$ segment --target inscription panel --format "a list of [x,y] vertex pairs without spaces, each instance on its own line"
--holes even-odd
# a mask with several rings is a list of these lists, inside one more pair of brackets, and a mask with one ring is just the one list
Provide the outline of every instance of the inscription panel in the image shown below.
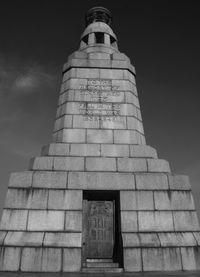
[[119,87],[120,86],[113,86],[112,84],[112,80],[106,79],[87,79],[87,85],[81,85],[80,88],[81,93],[82,97],[87,97],[87,100],[89,97],[89,100],[94,102],[95,103],[85,102],[80,103],[79,110],[80,114],[85,115],[84,120],[89,120],[89,121],[93,120],[97,121],[99,120],[108,121],[106,120],[113,121],[120,121],[120,104],[118,104],[113,101],[115,103],[107,103],[111,101],[113,97],[120,97],[120,91],[118,91]]

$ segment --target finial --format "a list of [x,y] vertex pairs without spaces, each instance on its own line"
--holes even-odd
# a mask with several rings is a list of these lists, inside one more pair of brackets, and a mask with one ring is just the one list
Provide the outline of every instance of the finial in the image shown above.
[[94,7],[90,9],[89,9],[86,14],[85,17],[85,21],[86,27],[90,24],[94,22],[103,22],[109,25],[111,25],[112,20],[112,16],[111,12],[107,9],[103,7]]

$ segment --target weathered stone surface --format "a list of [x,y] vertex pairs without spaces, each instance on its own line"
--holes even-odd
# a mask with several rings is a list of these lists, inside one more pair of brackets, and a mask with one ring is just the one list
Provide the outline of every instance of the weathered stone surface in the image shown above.
[[113,69],[100,69],[100,78],[111,79],[123,79],[123,70],[119,69],[111,70]]
[[167,175],[160,173],[137,173],[136,176],[136,185],[137,189],[146,190],[167,190],[169,189],[168,184],[168,180]]
[[[85,120],[85,117],[82,115],[74,115],[73,118],[73,128],[91,128],[89,129],[95,128],[99,128],[99,121],[97,120],[98,121],[92,120]],[[85,137],[84,138],[85,140]]]
[[9,189],[7,193],[6,201],[5,206],[6,208],[27,209],[43,209],[47,208],[47,205],[48,191],[43,189]]
[[61,270],[61,249],[51,248],[25,248],[22,251],[21,271],[34,272],[40,271],[45,272],[57,272]]
[[193,232],[193,234],[194,236],[198,246],[200,246],[200,232]]
[[53,168],[53,157],[35,157],[37,158],[32,158],[30,161],[30,167],[28,167],[32,170],[52,170]]
[[32,183],[32,180],[33,172],[29,171],[24,171],[26,172],[19,172],[11,173],[9,181],[9,183],[8,187],[31,187]]
[[65,230],[68,231],[74,231],[78,232],[82,231],[82,211],[67,211],[65,215]]
[[159,212],[148,212],[140,211],[138,213],[139,231],[146,232],[166,231],[174,231],[172,214],[171,212],[163,212],[165,211]]
[[133,130],[114,130],[114,143],[121,144],[140,144],[141,140],[140,142],[140,137],[144,135],[139,134],[137,131]]
[[182,268],[181,262],[180,249],[178,248],[163,248],[165,249],[157,248],[150,248],[144,249],[146,248],[142,249],[143,267],[144,271],[168,271],[181,270]]
[[100,156],[100,144],[71,144],[70,153],[70,155],[75,156]]
[[20,257],[21,249],[16,247],[11,247],[7,248],[1,247],[0,250],[0,271],[18,271],[19,269],[20,261]]
[[28,211],[26,210],[16,210],[4,209],[3,212],[1,221],[0,226],[0,230],[26,230],[27,219],[28,215]]
[[151,172],[168,172],[166,173],[170,172],[170,169],[169,164],[166,160],[156,159],[147,159],[147,163],[148,171]]
[[146,159],[138,158],[119,158],[117,159],[118,171],[125,172],[143,172],[147,171],[147,168]]
[[29,211],[28,225],[27,229],[30,231],[60,231],[64,230],[64,212],[62,211]]
[[131,189],[135,189],[135,182],[133,174],[127,173],[116,173],[94,172],[69,172],[68,179],[68,188],[73,189],[89,189],[100,190],[119,189],[124,190]]
[[5,239],[4,244],[4,245],[17,246],[42,246],[44,234],[43,232],[21,232],[17,231],[19,232],[8,232]]
[[4,240],[6,236],[7,232],[5,231],[0,231],[0,245],[3,245],[4,244]]
[[61,249],[55,248],[45,248],[43,249],[42,262],[42,271],[45,272],[57,272],[61,271],[61,264],[62,254]]
[[164,263],[163,267],[164,271],[173,271],[182,270],[182,266],[181,259],[180,249],[178,248],[164,248],[163,251],[163,257]]
[[137,213],[133,211],[121,211],[121,228],[122,232],[134,232],[138,231]]
[[199,246],[198,248],[190,247],[182,247],[181,249],[181,253],[183,268],[183,270],[198,270],[200,269],[199,254]]
[[78,157],[55,157],[54,160],[54,166],[53,164],[54,170],[63,171],[67,171],[71,170],[74,171],[80,170],[84,170],[84,158]]
[[100,126],[101,129],[126,129],[126,117],[116,117],[116,120],[115,121],[103,120],[101,121]]
[[130,156],[133,157],[138,157],[151,158],[155,158],[156,160],[157,156],[157,151],[153,148],[147,145],[130,145]]
[[137,119],[134,117],[127,117],[127,125],[128,129],[136,130],[141,133],[144,134],[144,131],[142,122]]
[[138,233],[127,233],[123,232],[122,235],[123,242],[123,246],[124,248],[128,247],[126,248],[135,247],[140,247],[141,243],[139,239]]
[[171,190],[191,190],[191,186],[189,181],[189,177],[184,175],[173,175],[175,176],[169,175],[169,185]]
[[114,158],[104,158],[102,157],[96,158],[88,157],[90,158],[86,158],[86,170],[89,171],[116,171],[116,159]]
[[37,272],[42,271],[42,248],[24,248],[22,249],[21,266],[21,271],[33,272]]
[[75,248],[65,248],[63,254],[63,271],[66,272],[76,272],[81,270],[81,249]]
[[141,253],[141,249],[134,249],[130,248],[128,249],[124,249],[124,268],[126,272],[138,272],[142,271],[142,266]]
[[102,144],[101,147],[101,156],[114,157],[128,157],[129,155],[129,146],[127,145],[122,145],[106,144]]
[[43,147],[42,150],[42,155],[57,156],[65,156],[69,155],[69,144],[65,143],[52,143],[48,145]]
[[165,192],[154,192],[155,206],[156,209],[159,210],[195,210],[193,198],[191,194],[191,192],[181,191],[169,191]]
[[197,216],[196,211],[174,211],[173,214],[175,230],[178,231],[199,231],[200,229],[198,220]]
[[166,247],[170,247],[187,246],[196,246],[197,244],[197,243],[192,233],[186,232],[183,233],[179,232],[175,232],[173,233],[158,233],[159,238],[161,243],[161,246]]
[[160,242],[158,236],[158,234],[154,233],[139,233],[138,235],[140,242],[140,246],[143,247],[158,247],[160,246]]
[[111,130],[89,130],[88,128],[87,133],[87,143],[113,143],[113,131]]
[[[92,68],[93,69],[87,68],[77,68],[75,69],[76,71],[76,77],[81,78],[99,78],[100,73],[100,69],[96,69]],[[110,57],[109,56],[108,54],[100,53],[90,53],[89,55],[89,59],[90,58],[96,59],[98,57],[94,57],[95,55],[99,57],[99,58],[101,57],[99,56],[106,55],[106,58]],[[102,57],[101,58],[102,60]]]
[[66,188],[67,184],[67,173],[65,172],[50,172],[47,171],[43,172],[35,172],[33,178],[33,187],[44,188]]
[[153,210],[154,208],[153,196],[153,192],[147,191],[120,191],[120,206],[121,210]]
[[56,119],[54,126],[54,132],[58,132],[57,131],[62,129],[65,128],[72,128],[72,115],[67,115],[63,116],[59,118]]
[[63,129],[57,132],[55,137],[54,142],[74,143],[85,143],[86,141],[86,130],[82,129]]
[[82,191],[74,190],[49,190],[48,209],[65,210],[81,210],[82,208]]
[[49,232],[45,234],[44,241],[44,246],[51,247],[81,247],[82,234],[80,233],[49,233]]
[[136,107],[140,108],[138,97],[134,94],[132,93],[134,92],[130,92],[126,91],[125,94],[125,102],[128,103],[134,104]]
[[127,248],[132,247],[158,247],[160,246],[160,242],[158,236],[158,234],[154,233],[124,233],[122,234],[123,240],[123,247]]

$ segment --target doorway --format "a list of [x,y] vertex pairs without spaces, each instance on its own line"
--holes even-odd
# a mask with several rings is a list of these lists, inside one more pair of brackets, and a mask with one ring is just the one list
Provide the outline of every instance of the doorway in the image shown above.
[[120,229],[119,206],[119,191],[83,191],[83,248],[83,262],[90,260],[110,260],[119,262],[120,253],[120,249],[122,249],[120,237]]

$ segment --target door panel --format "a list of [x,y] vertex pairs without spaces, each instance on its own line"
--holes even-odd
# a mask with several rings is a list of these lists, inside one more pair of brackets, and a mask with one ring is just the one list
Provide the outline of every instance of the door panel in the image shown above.
[[112,258],[113,253],[114,229],[114,220],[113,222],[114,214],[114,201],[87,201],[87,205],[84,205],[87,210],[86,215],[84,219],[86,220],[85,240],[86,246],[85,244],[86,250],[86,258]]

